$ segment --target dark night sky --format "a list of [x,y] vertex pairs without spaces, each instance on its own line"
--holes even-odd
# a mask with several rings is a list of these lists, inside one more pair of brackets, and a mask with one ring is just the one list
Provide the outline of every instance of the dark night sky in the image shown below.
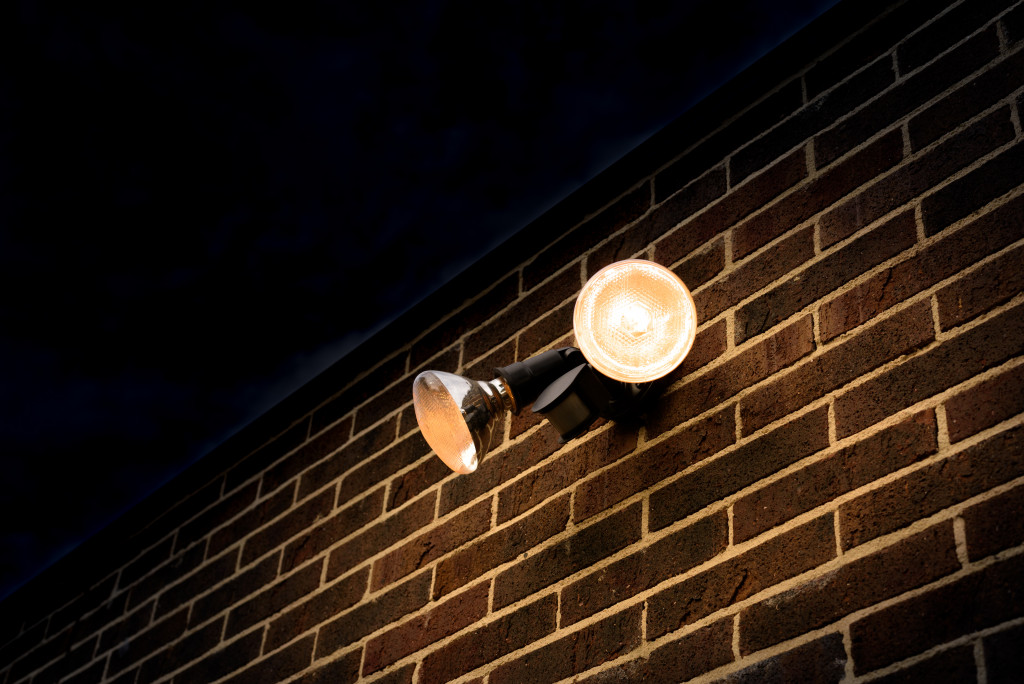
[[700,0],[644,2],[369,3],[309,2],[274,6],[227,0],[179,0],[164,7],[140,2],[16,0],[0,37],[0,300],[0,598],[5,595],[343,355],[346,351],[540,214],[833,4],[835,0]]

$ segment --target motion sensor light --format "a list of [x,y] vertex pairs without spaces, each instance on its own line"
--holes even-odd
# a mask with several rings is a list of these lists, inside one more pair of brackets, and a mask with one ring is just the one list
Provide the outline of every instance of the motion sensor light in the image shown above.
[[569,347],[545,352],[527,360],[495,369],[495,379],[488,382],[472,380],[450,373],[428,370],[416,376],[413,386],[414,407],[419,427],[428,444],[453,471],[464,474],[474,472],[490,447],[495,428],[507,412],[518,413],[521,408],[532,403],[534,412],[543,414],[558,431],[563,443],[584,433],[597,418],[616,419],[638,412],[651,382],[676,369],[693,345],[697,324],[695,306],[686,285],[668,269],[652,262],[634,259],[615,263],[600,270],[583,287],[574,310],[574,329],[579,349]]

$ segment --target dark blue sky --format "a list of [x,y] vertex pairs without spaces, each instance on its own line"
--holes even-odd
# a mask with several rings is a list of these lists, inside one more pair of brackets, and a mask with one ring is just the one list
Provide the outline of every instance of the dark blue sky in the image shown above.
[[830,6],[835,0],[691,0],[675,2],[422,2],[405,4],[310,2],[273,7],[238,1],[180,0],[165,7],[140,2],[17,0],[13,20],[0,30],[4,60],[0,80],[0,408],[0,598],[77,544],[583,183]]

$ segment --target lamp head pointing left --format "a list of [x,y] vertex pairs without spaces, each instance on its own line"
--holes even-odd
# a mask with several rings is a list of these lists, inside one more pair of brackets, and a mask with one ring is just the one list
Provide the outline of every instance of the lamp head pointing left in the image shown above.
[[414,409],[422,434],[429,445],[452,470],[461,474],[472,473],[490,447],[495,427],[507,410],[517,414],[520,408],[533,402],[541,392],[557,378],[573,368],[584,364],[585,360],[578,349],[566,348],[545,352],[530,359],[494,370],[498,377],[488,382],[472,380],[447,372],[427,370],[418,374],[413,383]]

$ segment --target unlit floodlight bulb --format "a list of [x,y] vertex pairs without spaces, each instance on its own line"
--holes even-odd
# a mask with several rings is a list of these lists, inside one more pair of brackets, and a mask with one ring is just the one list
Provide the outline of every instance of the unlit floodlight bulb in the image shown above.
[[577,300],[574,313],[574,330],[578,346],[589,363],[604,376],[626,383],[641,383],[650,382],[666,375],[680,364],[692,347],[697,327],[696,311],[692,297],[685,284],[669,269],[650,261],[632,259],[614,263],[600,270],[586,282]]

